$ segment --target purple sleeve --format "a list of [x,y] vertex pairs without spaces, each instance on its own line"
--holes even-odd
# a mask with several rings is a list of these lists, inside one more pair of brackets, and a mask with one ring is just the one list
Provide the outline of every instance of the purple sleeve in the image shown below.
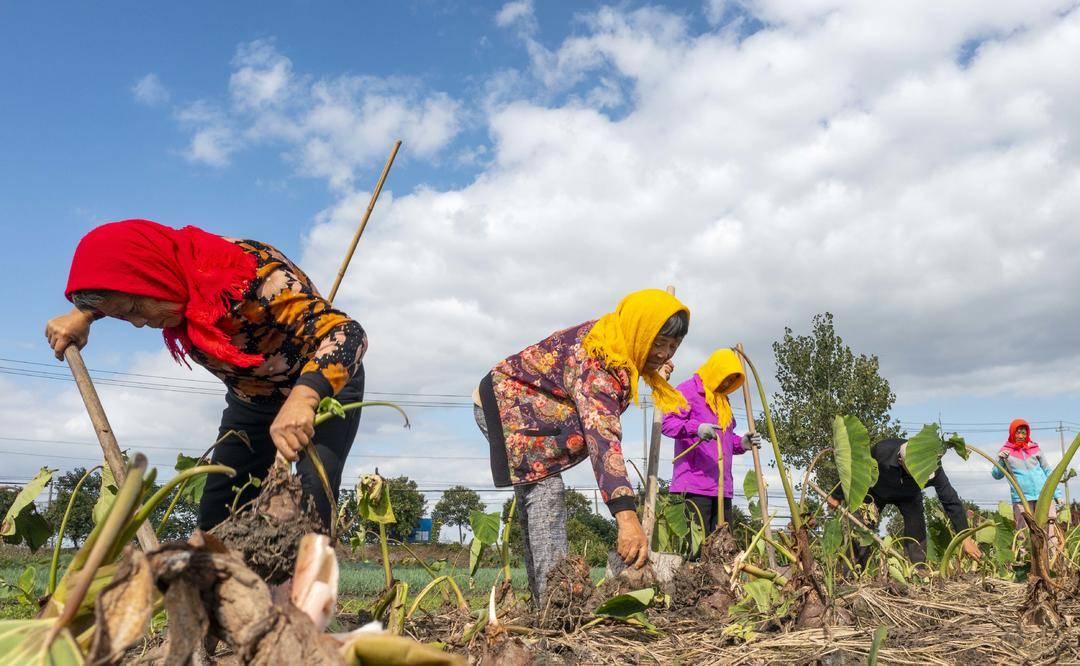
[[735,434],[735,427],[736,423],[733,418],[730,425],[724,432],[724,436],[731,445],[733,455],[740,455],[746,453],[746,449],[742,445],[742,436]]
[[672,412],[664,414],[661,426],[661,430],[664,435],[671,438],[683,438],[695,436],[697,432],[697,428],[701,421],[692,417],[693,411],[691,407],[687,407],[686,409],[678,412]]

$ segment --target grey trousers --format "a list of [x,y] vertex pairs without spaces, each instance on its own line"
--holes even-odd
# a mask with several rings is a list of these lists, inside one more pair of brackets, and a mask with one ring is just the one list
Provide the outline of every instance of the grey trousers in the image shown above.
[[[533,604],[537,608],[541,607],[546,592],[547,580],[550,571],[569,554],[566,528],[567,518],[564,481],[559,473],[530,484],[515,486],[516,510],[522,529],[526,568]],[[474,415],[479,428],[487,439],[488,435],[483,412],[479,406],[475,406]]]

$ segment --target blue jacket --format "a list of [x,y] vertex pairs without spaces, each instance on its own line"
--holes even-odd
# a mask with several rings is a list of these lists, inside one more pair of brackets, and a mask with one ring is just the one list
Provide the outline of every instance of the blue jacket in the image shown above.
[[[1037,500],[1049,476],[1051,470],[1037,444],[1033,443],[1025,449],[1020,450],[1011,444],[1006,444],[1001,451],[1008,451],[1009,455],[1005,460],[1005,465],[1016,479],[1027,500],[1033,502]],[[1010,485],[1011,499],[1014,504],[1021,501],[1011,483]],[[995,467],[991,471],[993,478],[998,479],[1004,478],[1004,474]],[[1055,488],[1054,498],[1061,499],[1061,494],[1060,488]]]

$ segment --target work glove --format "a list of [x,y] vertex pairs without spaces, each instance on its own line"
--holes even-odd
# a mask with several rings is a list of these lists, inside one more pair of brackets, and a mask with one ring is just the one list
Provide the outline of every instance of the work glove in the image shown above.
[[698,426],[697,433],[698,438],[702,440],[712,440],[716,439],[716,433],[717,427],[715,424],[707,423],[702,423]]
[[742,446],[744,450],[752,448],[757,448],[761,446],[762,437],[757,433],[752,434],[748,433],[742,437]]

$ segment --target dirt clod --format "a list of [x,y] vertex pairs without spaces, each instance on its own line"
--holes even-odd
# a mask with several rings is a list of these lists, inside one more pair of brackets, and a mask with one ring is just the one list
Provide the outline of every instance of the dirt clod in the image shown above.
[[312,498],[304,496],[300,479],[282,465],[274,465],[264,483],[258,496],[212,530],[212,534],[220,539],[230,548],[241,553],[248,566],[270,585],[279,584],[289,579],[294,569],[300,542],[305,534],[313,532],[324,533],[325,529],[315,510]]
[[589,615],[588,602],[595,590],[590,575],[590,569],[581,556],[571,556],[561,561],[550,571],[547,581],[546,595],[538,614],[538,626],[547,629],[571,631],[581,625]]
[[699,561],[684,563],[677,572],[672,583],[672,597],[673,606],[684,613],[699,613],[711,619],[722,619],[727,617],[728,608],[736,602],[729,588],[731,564],[740,551],[730,531],[726,526],[722,526],[705,540]]

